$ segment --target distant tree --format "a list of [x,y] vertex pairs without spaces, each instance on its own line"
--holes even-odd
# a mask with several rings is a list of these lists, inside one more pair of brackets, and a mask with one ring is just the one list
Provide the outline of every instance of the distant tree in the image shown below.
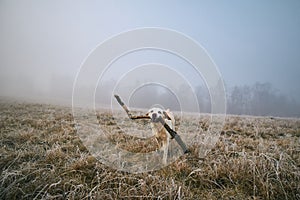
[[181,106],[182,111],[193,112],[197,112],[198,106],[198,105],[195,93],[192,88],[188,85],[187,84],[183,84],[179,86],[177,92],[176,90],[176,94],[180,97],[181,102],[180,103],[182,107]]
[[232,91],[230,95],[229,94],[228,109],[231,114],[246,114],[242,112],[242,106],[244,99],[242,96],[243,93],[241,88],[237,86],[235,86]]
[[108,80],[101,82],[101,81],[99,82],[95,92],[95,99],[97,104],[108,105],[110,105],[112,96],[113,95],[112,92],[116,82],[115,80]]
[[164,90],[159,96],[159,100],[158,101],[165,109],[169,109],[175,111],[180,111],[180,105],[179,101],[174,94],[173,94],[169,91],[168,90]]
[[211,112],[211,105],[210,96],[207,88],[203,85],[200,85],[196,86],[195,90],[199,106],[201,112],[203,113],[207,113]]
[[272,97],[274,96],[272,87],[270,83],[260,83],[256,82],[252,88],[253,97],[252,100],[252,108],[253,112],[257,115],[269,115],[271,114],[272,100],[273,100]]

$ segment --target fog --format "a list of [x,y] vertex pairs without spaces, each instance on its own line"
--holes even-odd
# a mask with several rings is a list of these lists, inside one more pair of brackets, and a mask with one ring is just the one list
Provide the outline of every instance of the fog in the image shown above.
[[[300,55],[300,1],[266,1],[232,2],[232,6],[225,1],[211,2],[193,1],[189,2],[173,1],[154,1],[150,3],[137,1],[38,1],[32,0],[26,1],[2,0],[0,4],[0,96],[40,102],[58,103],[71,106],[73,87],[81,67],[92,51],[100,44],[112,36],[131,29],[146,27],[158,27],[176,30],[190,37],[203,46],[217,66],[225,85],[227,113],[269,116],[300,117]],[[197,73],[190,65],[180,58],[166,52],[149,50],[142,52],[133,52],[116,61],[95,84],[87,77],[80,87],[84,88],[79,96],[83,99],[88,95],[86,91],[94,90],[96,104],[107,107],[113,102],[113,93],[119,93],[131,107],[139,107],[148,108],[156,104],[175,110],[203,112],[211,112],[211,92],[204,77]],[[152,71],[139,70],[129,73],[138,66],[156,62]],[[161,66],[158,74],[154,69],[157,65],[170,67],[164,72]],[[166,79],[166,84],[157,84],[162,82]]]

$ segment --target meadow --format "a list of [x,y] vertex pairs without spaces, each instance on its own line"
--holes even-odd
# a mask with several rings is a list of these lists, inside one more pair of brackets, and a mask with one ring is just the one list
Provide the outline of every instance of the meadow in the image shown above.
[[[194,143],[189,145],[191,152],[181,156],[169,165],[159,169],[141,173],[133,173],[117,170],[102,163],[88,150],[77,133],[77,126],[70,107],[33,103],[24,103],[3,99],[0,102],[0,199],[300,199],[300,119],[289,118],[241,116],[228,115],[223,128],[216,144],[208,151],[202,154],[199,153],[201,143]],[[133,136],[122,134],[122,130],[130,131],[130,122],[139,124],[138,128],[149,129],[146,121],[132,122],[125,118],[121,131],[110,112],[104,110],[97,112],[99,125],[106,127],[109,133],[108,138],[114,144],[133,152],[149,152],[156,149],[154,138],[142,139],[137,139]],[[204,135],[209,128],[208,118],[199,119],[186,117],[178,120],[176,126],[184,128],[189,133]]]

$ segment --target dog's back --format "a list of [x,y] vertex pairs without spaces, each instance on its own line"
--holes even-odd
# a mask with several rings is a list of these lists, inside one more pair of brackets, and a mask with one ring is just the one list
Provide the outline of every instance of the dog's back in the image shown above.
[[171,129],[175,130],[175,118],[173,113],[168,109],[164,112],[169,116],[167,117],[171,119],[169,120],[170,119],[165,119],[165,123],[167,123]]

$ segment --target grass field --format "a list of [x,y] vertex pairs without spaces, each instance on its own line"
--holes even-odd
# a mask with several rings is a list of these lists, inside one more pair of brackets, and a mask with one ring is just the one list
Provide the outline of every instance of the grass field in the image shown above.
[[[190,146],[191,153],[182,156],[171,164],[158,170],[135,174],[115,170],[101,163],[89,152],[76,132],[77,127],[73,119],[71,108],[51,105],[23,103],[0,100],[0,113],[0,199],[300,199],[300,120],[265,117],[233,116],[227,116],[224,128],[215,146],[202,157],[198,157],[201,143]],[[109,112],[98,112],[98,123],[113,133],[108,137],[113,143],[131,151],[146,152],[156,149],[154,140],[151,136],[148,140],[135,140],[133,136],[119,135],[120,131]],[[205,135],[209,124],[205,118],[199,120],[191,118],[188,120],[178,120],[177,124],[186,129],[188,133],[197,133]],[[126,122],[122,128],[126,130]]]

